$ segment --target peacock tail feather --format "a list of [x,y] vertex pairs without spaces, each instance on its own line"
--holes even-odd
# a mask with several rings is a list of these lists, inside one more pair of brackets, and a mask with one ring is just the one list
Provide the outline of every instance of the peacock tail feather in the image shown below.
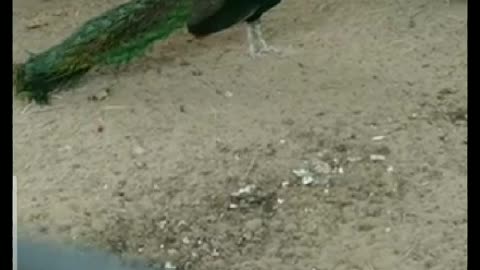
[[105,64],[124,64],[135,58],[143,55],[148,47],[154,42],[166,38],[177,29],[184,27],[190,16],[193,0],[132,0],[88,21],[69,37],[59,44],[39,54],[31,55],[25,63],[14,65],[14,83],[16,95],[25,97],[40,103],[48,103],[50,93],[62,85],[73,83],[95,66]]

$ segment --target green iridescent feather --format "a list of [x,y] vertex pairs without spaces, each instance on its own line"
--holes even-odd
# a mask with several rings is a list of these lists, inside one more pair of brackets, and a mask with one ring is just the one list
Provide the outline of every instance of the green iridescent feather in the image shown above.
[[16,94],[41,103],[48,103],[49,94],[63,84],[74,82],[96,65],[107,64],[121,64],[143,54],[148,47],[155,41],[166,38],[177,29],[184,27],[190,16],[193,0],[133,0],[88,21],[73,34],[58,45],[53,47],[42,53],[33,55],[24,64],[14,65],[14,82]]

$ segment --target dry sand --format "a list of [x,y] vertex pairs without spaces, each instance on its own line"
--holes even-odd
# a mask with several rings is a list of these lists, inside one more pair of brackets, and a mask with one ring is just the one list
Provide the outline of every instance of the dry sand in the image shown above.
[[[60,93],[50,107],[29,106],[19,101],[14,102],[14,173],[18,177],[19,223],[24,230],[60,241],[100,247],[125,256],[137,256],[158,264],[169,261],[183,269],[289,269],[309,270],[376,269],[467,269],[467,57],[466,2],[456,1],[330,0],[286,0],[264,17],[265,36],[271,43],[285,51],[285,56],[267,55],[259,59],[248,58],[245,30],[243,25],[197,42],[182,31],[154,47],[150,54],[118,72],[108,71],[90,76],[72,91]],[[25,60],[28,51],[37,52],[58,42],[87,19],[117,4],[113,1],[14,0],[14,60]],[[306,186],[291,171],[305,167],[304,161],[316,164],[319,182]],[[91,96],[100,94],[110,88],[110,94],[105,100],[91,101]],[[235,197],[230,194],[254,184],[250,192]],[[371,161],[371,155],[380,155],[384,160]]]

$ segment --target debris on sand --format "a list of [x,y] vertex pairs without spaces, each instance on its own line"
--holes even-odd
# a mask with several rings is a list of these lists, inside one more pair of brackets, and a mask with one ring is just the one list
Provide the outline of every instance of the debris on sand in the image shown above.
[[239,189],[238,191],[231,193],[231,196],[236,197],[240,197],[240,196],[252,193],[252,191],[256,188],[255,185],[248,185],[244,187]]
[[230,194],[230,201],[227,208],[231,210],[238,209],[243,209],[259,207],[263,207],[265,211],[269,212],[273,211],[277,201],[277,194],[274,192],[269,192],[263,191],[254,185],[248,185]]
[[313,176],[313,173],[306,169],[302,168],[303,169],[299,169],[293,170],[293,172],[297,177],[301,178],[303,186],[304,185],[308,185],[312,184],[315,180]]
[[[332,168],[329,163],[321,160],[313,160],[311,161],[305,162],[303,168],[293,170],[293,174],[295,174],[301,180],[303,185],[308,185],[321,184],[328,185],[330,180],[330,175],[333,174],[338,173],[338,168]],[[343,168],[341,170],[343,173]]]

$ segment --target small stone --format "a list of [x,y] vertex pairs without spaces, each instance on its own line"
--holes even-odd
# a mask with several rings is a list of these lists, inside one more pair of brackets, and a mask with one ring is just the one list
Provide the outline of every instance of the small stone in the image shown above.
[[374,154],[370,155],[370,160],[373,161],[385,161],[386,159],[387,158],[383,155]]
[[394,171],[394,167],[392,166],[388,166],[387,168],[387,172],[390,173],[392,173]]
[[135,165],[138,169],[142,169],[147,167],[146,163],[138,161],[135,161]]
[[286,201],[284,199],[278,198],[277,201],[278,204],[282,204]]
[[43,26],[47,26],[48,24],[48,22],[42,22],[41,20],[37,19],[33,20],[32,21],[27,23],[26,28],[30,30],[31,29],[35,29],[43,27]]
[[233,93],[229,91],[226,91],[225,93],[225,97],[229,97],[228,98],[233,96]]
[[182,228],[184,229],[188,227],[188,225],[186,221],[184,220],[180,220],[177,225],[177,228]]
[[248,185],[244,187],[239,189],[237,192],[234,192],[230,195],[236,197],[240,196],[244,194],[249,194],[255,189],[255,185]]
[[159,225],[160,229],[162,229],[162,230],[166,227],[167,223],[167,222],[168,221],[164,220],[160,222]]
[[146,152],[145,149],[140,146],[135,146],[132,151],[133,154],[139,156],[139,155],[143,155]]
[[362,160],[362,158],[360,157],[347,157],[347,158],[346,160],[351,163],[357,162]]
[[372,138],[372,141],[380,141],[385,139],[385,136],[376,136]]
[[311,176],[306,176],[302,178],[302,184],[305,185],[309,185],[313,183],[314,182],[314,178]]
[[190,241],[188,237],[184,237],[182,240],[182,242],[186,245],[190,244]]

